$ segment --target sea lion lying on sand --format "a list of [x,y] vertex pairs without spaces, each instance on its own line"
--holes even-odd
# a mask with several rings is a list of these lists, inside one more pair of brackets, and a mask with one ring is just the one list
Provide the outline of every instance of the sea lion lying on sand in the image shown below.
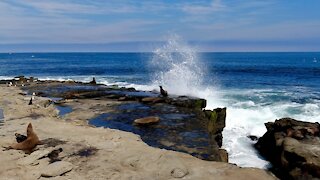
[[22,150],[26,153],[31,153],[34,148],[41,143],[38,137],[34,131],[31,123],[29,123],[27,129],[27,139],[19,143],[16,143],[8,147],[10,148],[7,149],[11,149]]

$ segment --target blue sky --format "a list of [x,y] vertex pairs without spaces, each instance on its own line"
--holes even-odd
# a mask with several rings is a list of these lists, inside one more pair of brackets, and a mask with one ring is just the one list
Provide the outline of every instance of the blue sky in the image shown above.
[[200,51],[320,51],[320,0],[189,0],[153,0],[76,0],[0,0],[0,51],[91,51],[150,51],[166,39],[171,34],[177,34],[196,47]]

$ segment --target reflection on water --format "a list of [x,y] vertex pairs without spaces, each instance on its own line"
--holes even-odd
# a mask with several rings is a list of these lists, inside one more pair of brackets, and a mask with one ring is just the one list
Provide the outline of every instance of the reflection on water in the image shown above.
[[59,111],[59,116],[62,117],[69,113],[70,113],[74,110],[69,106],[61,105],[56,105],[56,107]]
[[0,109],[0,124],[1,126],[4,122],[4,118],[3,109]]

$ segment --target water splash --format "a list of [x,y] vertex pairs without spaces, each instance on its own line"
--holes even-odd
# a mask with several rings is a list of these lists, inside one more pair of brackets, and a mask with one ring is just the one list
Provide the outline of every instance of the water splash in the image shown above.
[[151,62],[151,66],[155,71],[153,75],[153,83],[155,86],[162,85],[170,94],[181,95],[185,95],[201,97],[201,92],[204,92],[207,88],[203,83],[206,70],[203,65],[200,61],[194,49],[185,42],[177,35],[172,35],[164,45],[154,51],[154,55]]

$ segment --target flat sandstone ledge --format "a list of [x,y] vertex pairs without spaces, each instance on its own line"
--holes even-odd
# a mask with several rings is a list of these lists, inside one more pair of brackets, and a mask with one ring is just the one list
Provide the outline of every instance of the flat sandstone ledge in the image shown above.
[[[63,161],[73,164],[72,170],[58,177],[61,179],[173,179],[177,178],[190,179],[264,179],[277,179],[270,172],[255,168],[241,168],[228,163],[204,161],[187,154],[161,149],[151,147],[144,143],[137,135],[130,133],[112,129],[96,128],[63,121],[57,116],[57,110],[52,106],[45,108],[38,106],[27,106],[28,99],[21,95],[19,95],[22,91],[16,87],[6,87],[0,84],[0,108],[4,110],[4,124],[0,128],[0,146],[7,146],[15,141],[14,136],[14,132],[25,133],[26,126],[30,122],[33,124],[34,130],[41,140],[52,138],[64,143],[57,143],[55,148],[64,148],[60,155]],[[36,160],[31,164],[25,165],[17,164],[24,158],[28,156],[21,151],[13,150],[4,151],[0,150],[0,161],[2,165],[0,168],[0,179],[46,179],[40,175],[48,165],[50,160],[47,157]],[[39,114],[40,118],[34,119],[30,115],[33,113]],[[50,147],[41,146],[37,147],[40,151]]]

